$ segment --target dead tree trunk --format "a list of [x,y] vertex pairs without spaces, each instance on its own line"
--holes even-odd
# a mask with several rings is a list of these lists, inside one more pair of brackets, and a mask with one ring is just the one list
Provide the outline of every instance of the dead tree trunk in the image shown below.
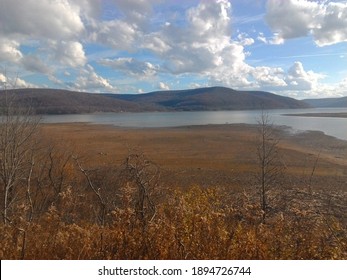
[[279,139],[275,134],[275,130],[273,125],[268,114],[263,111],[258,122],[258,130],[257,151],[257,155],[259,171],[258,178],[260,190],[259,189],[260,197],[260,203],[262,214],[262,222],[265,222],[269,206],[268,197],[268,192],[271,187],[273,187],[283,170],[283,166],[279,159],[278,149]]

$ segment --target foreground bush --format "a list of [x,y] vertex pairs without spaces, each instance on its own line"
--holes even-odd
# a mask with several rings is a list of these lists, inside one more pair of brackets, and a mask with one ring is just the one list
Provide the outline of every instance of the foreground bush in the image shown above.
[[[0,226],[0,259],[172,259],[347,259],[346,229],[335,218],[329,219],[311,210],[294,208],[285,212],[274,213],[265,224],[261,222],[261,210],[251,202],[249,197],[242,195],[236,200],[228,198],[227,193],[216,189],[203,189],[195,187],[187,191],[175,191],[157,206],[155,217],[150,221],[141,220],[125,196],[124,205],[115,208],[107,214],[107,222],[104,226],[82,219],[72,222],[66,219],[68,206],[59,211],[52,205],[45,214],[37,220],[29,222],[19,218],[11,224]],[[65,199],[69,200],[74,195],[72,191]]]

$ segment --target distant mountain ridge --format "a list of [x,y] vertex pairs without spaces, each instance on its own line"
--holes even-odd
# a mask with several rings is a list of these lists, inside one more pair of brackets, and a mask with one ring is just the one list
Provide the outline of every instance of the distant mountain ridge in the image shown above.
[[[82,92],[78,92],[56,89],[17,89],[13,90],[7,90],[8,95],[14,98],[15,102],[18,107],[26,107],[30,106],[37,114],[71,114],[101,112],[120,112],[125,111],[136,112],[141,111],[141,108],[135,103],[108,97],[101,95]],[[4,91],[0,91],[0,107],[4,103],[5,93]]]
[[318,108],[343,108],[347,107],[347,97],[342,97],[338,98],[332,98],[314,99],[305,99],[301,101],[303,101],[310,105],[310,106]]
[[114,95],[114,97],[120,99],[128,101],[136,102],[136,104],[157,106],[159,108],[172,111],[189,111],[212,110],[241,110],[266,109],[297,108],[305,108],[309,107],[306,103],[292,98],[276,95],[272,93],[263,91],[240,91],[222,87],[209,87],[205,88],[201,88],[185,90],[175,90],[151,92],[146,94],[128,95]]
[[[150,92],[145,94],[96,94],[55,89],[24,89],[8,90],[7,93],[14,96],[18,106],[30,106],[39,114],[69,114],[82,113],[105,112],[133,112],[156,111],[179,111],[244,110],[267,109],[306,108],[310,106],[305,102],[263,91],[240,91],[222,87],[207,87],[194,89]],[[0,90],[0,108],[4,101],[5,92]]]

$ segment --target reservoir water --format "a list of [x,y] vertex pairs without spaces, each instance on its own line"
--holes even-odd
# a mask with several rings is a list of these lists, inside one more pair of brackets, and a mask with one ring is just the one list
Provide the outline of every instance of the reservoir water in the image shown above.
[[[257,123],[261,115],[261,111],[253,110],[248,111],[209,111],[187,112],[156,112],[134,113],[102,113],[84,114],[62,115],[47,115],[43,116],[43,123],[60,123],[85,122],[95,124],[104,124],[122,127],[141,128],[158,127],[172,127],[194,125],[221,124],[234,124],[238,123],[253,124]],[[274,125],[284,125],[292,128],[294,132],[311,130],[316,131],[321,131],[328,135],[333,136],[340,139],[347,140],[347,118],[325,117],[288,116],[283,114],[319,113],[336,113],[347,112],[347,108],[311,108],[309,109],[290,109],[268,110],[266,111]]]

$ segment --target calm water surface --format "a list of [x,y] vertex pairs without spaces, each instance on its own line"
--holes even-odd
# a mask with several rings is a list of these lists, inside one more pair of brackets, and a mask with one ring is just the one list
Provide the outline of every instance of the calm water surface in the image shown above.
[[[239,123],[256,124],[261,114],[261,111],[254,110],[250,111],[211,111],[189,112],[157,112],[135,113],[102,113],[88,114],[66,115],[55,115],[43,116],[43,122],[48,123],[85,122],[96,124],[105,124],[123,127],[141,128],[150,127],[171,127],[193,125],[220,124],[234,124]],[[285,116],[282,114],[309,113],[330,113],[347,112],[347,108],[315,108],[313,109],[292,109],[270,110],[266,111],[275,125],[283,125],[291,127],[294,132],[301,131],[312,130],[321,131],[328,135],[347,140],[347,118],[317,117]]]

